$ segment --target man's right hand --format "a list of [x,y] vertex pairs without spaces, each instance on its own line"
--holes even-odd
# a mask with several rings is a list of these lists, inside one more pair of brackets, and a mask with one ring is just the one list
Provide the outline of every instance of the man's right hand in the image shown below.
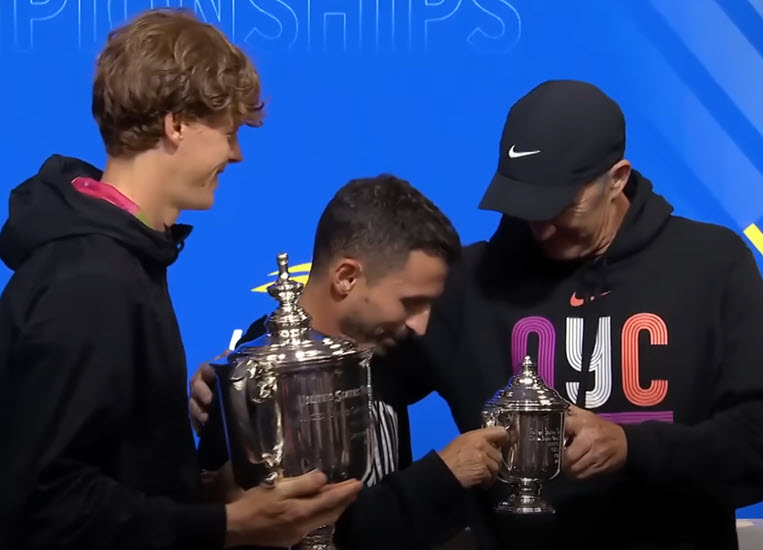
[[350,480],[336,484],[327,484],[325,475],[318,471],[294,478],[278,480],[274,487],[259,486],[244,492],[238,500],[226,506],[227,518],[227,532],[225,547],[246,546],[265,546],[288,547],[297,543],[307,534],[321,526],[334,524],[347,507],[355,500],[363,485],[360,481]]
[[509,439],[506,429],[502,427],[489,427],[465,433],[454,440],[438,454],[465,489],[479,485],[487,486],[493,483],[500,470],[503,460],[503,456],[500,447],[508,443]]

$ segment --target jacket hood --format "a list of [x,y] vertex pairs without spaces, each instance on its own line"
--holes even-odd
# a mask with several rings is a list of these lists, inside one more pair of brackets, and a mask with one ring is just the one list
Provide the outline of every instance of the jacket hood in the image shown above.
[[101,180],[102,171],[81,160],[57,155],[53,155],[44,162],[38,173],[12,190],[9,202],[9,215],[0,232],[0,259],[14,272],[39,248],[53,241],[90,235],[103,235],[115,239],[150,263],[166,267],[176,260],[186,238],[191,232],[191,226],[179,224],[173,225],[164,232],[153,230],[129,213],[105,201],[81,194],[71,184],[76,177],[86,177]]
[[633,171],[624,191],[631,204],[615,239],[604,255],[609,261],[615,261],[626,258],[638,252],[648,245],[662,230],[673,212],[673,207],[662,196],[655,193],[651,182],[636,171]]

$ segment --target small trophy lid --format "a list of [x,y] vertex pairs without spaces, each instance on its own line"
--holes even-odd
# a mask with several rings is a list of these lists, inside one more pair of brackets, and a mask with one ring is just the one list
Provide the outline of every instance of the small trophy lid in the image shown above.
[[291,278],[288,263],[288,254],[280,253],[277,257],[278,273],[277,280],[267,288],[267,292],[280,303],[266,321],[267,333],[256,340],[243,344],[230,355],[234,357],[246,356],[261,362],[267,362],[275,368],[299,368],[326,362],[331,362],[341,357],[348,357],[356,354],[363,356],[372,352],[360,351],[353,342],[340,338],[326,336],[312,329],[312,317],[297,303],[304,288],[304,284]]
[[494,399],[493,405],[503,410],[512,411],[541,412],[557,412],[565,410],[569,407],[569,403],[562,398],[556,390],[546,385],[538,373],[537,367],[530,357],[526,356],[523,361],[521,372],[512,377],[508,386],[498,392]]

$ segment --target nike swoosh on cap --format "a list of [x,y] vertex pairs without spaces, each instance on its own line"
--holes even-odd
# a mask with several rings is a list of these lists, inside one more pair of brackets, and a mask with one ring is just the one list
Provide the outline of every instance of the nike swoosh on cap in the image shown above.
[[508,156],[511,158],[519,158],[523,157],[537,154],[541,152],[540,150],[528,151],[515,151],[515,145],[512,145],[508,152]]

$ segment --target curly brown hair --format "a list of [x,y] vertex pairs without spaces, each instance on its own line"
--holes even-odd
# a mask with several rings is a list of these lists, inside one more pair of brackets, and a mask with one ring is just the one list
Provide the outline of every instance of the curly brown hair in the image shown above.
[[164,135],[164,117],[171,113],[181,122],[203,122],[215,125],[258,126],[262,123],[263,104],[260,98],[260,79],[249,58],[218,29],[197,19],[193,12],[183,9],[160,9],[148,10],[109,34],[106,45],[98,57],[93,87],[92,110],[108,154],[114,157],[130,156],[152,148]]

